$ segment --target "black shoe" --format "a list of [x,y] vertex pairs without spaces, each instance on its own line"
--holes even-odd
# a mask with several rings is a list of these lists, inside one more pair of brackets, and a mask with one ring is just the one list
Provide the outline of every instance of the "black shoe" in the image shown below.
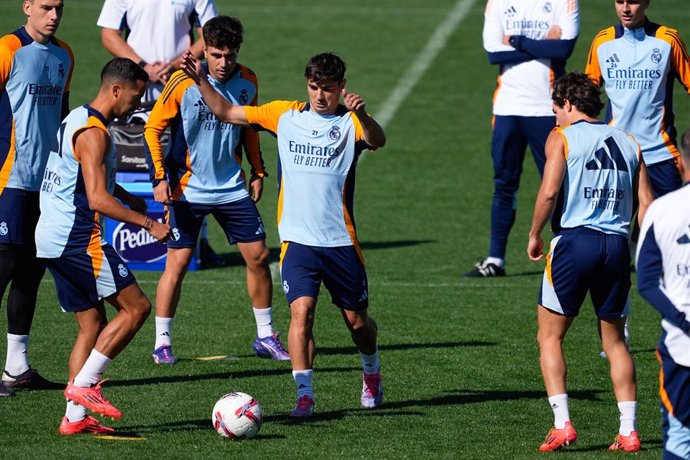
[[495,264],[487,262],[485,259],[476,263],[474,269],[470,271],[465,274],[466,277],[478,278],[487,277],[498,277],[505,276],[505,269]]
[[15,393],[9,389],[4,386],[5,385],[0,385],[0,397],[10,397],[15,396]]
[[43,377],[33,368],[29,368],[28,370],[17,376],[13,376],[6,371],[3,372],[2,377],[3,388],[11,391],[16,390],[51,390],[64,389],[65,385],[47,380]]

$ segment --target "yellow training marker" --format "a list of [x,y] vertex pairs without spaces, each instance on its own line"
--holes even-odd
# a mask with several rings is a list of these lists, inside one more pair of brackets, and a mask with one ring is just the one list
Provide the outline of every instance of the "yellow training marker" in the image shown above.
[[146,440],[145,438],[136,436],[126,436],[106,435],[99,435],[94,438],[106,440],[127,441],[142,441]]

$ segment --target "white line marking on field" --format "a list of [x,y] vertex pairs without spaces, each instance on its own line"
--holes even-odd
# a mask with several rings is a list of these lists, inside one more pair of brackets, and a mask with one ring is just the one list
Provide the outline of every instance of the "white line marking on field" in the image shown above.
[[381,126],[385,127],[393,118],[402,104],[445,46],[450,36],[466,16],[476,0],[459,0],[445,19],[439,24],[421,52],[417,54],[411,65],[382,105],[382,109],[375,117]]

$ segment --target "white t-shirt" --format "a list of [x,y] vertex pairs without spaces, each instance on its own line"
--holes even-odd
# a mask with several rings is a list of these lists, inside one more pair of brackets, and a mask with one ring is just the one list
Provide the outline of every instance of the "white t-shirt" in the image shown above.
[[[510,52],[516,50],[512,46],[501,43],[504,36],[522,36],[534,40],[543,40],[550,28],[556,25],[561,28],[561,40],[574,40],[579,34],[579,13],[577,0],[489,0],[485,12],[485,19],[483,31],[483,48],[489,53]],[[554,59],[535,59],[524,62],[501,64],[497,88],[494,95],[493,114],[503,116],[552,116],[551,87],[555,72]]]
[[[97,25],[103,28],[119,30],[127,29],[130,31],[126,41],[131,48],[145,61],[150,63],[158,61],[169,62],[191,46],[191,33],[193,27],[201,27],[210,19],[218,14],[213,0],[105,0]],[[150,99],[148,91],[145,99]],[[153,97],[157,98],[160,92]]]

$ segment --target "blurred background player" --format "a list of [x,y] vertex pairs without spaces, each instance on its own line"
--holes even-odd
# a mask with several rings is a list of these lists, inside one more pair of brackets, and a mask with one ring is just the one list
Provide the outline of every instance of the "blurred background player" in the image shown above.
[[540,235],[551,215],[555,236],[551,241],[539,296],[537,341],[539,345],[541,369],[550,405],[554,414],[554,426],[540,447],[540,451],[552,451],[576,441],[577,435],[570,419],[566,381],[567,369],[562,347],[565,335],[577,315],[588,291],[596,313],[602,345],[609,358],[612,384],[620,413],[620,429],[609,450],[637,451],[641,448],[636,426],[636,380],[634,363],[624,340],[624,324],[629,311],[630,257],[628,242],[633,211],[633,195],[638,194],[640,220],[653,198],[639,146],[630,135],[596,120],[603,106],[598,88],[583,73],[571,73],[554,82],[553,105],[558,127],[550,134],[545,147],[546,160],[542,184],[536,200],[527,251],[531,260],[538,261],[543,258],[544,243]]
[[491,64],[499,66],[498,84],[493,98],[492,153],[494,172],[494,192],[492,201],[489,257],[478,262],[472,270],[465,274],[469,277],[505,276],[505,259],[508,237],[515,220],[517,204],[517,195],[526,147],[530,146],[538,171],[542,176],[545,159],[544,144],[555,123],[550,99],[551,81],[565,73],[565,61],[572,54],[579,31],[579,12],[577,0],[489,0],[486,7],[483,34],[483,44]]
[[637,252],[637,278],[639,294],[662,314],[662,335],[656,352],[661,363],[660,386],[663,438],[663,460],[690,459],[690,184],[690,129],[681,138],[680,149],[684,167],[685,186],[654,201],[646,214],[642,224]]
[[23,10],[28,19],[26,25],[0,39],[0,146],[1,171],[0,176],[0,301],[11,282],[7,304],[8,327],[6,360],[0,388],[0,396],[14,396],[13,389],[46,389],[63,387],[43,378],[30,366],[27,355],[30,330],[34,314],[39,284],[45,271],[45,265],[36,259],[34,233],[39,214],[39,188],[48,156],[61,120],[69,111],[68,98],[73,66],[73,57],[70,47],[54,37],[63,14],[63,0],[23,0]]
[[[125,116],[139,106],[148,78],[148,74],[130,59],[116,57],[103,68],[98,96],[90,103],[73,110],[65,119],[57,135],[57,140],[46,167],[40,194],[41,215],[36,228],[37,256],[44,259],[55,280],[58,299],[63,310],[75,313],[79,331],[69,359],[70,380],[65,391],[67,409],[59,429],[60,434],[67,435],[86,433],[113,433],[112,429],[102,426],[98,420],[86,415],[88,409],[109,417],[120,418],[121,414],[100,392],[99,378],[109,364],[130,342],[150,313],[151,305],[124,262],[103,238],[101,220],[103,216],[143,228],[160,243],[170,235],[170,226],[147,218],[145,200],[130,194],[115,183],[115,152],[106,126],[116,118]],[[117,309],[117,315],[108,323],[104,306],[104,298]],[[131,208],[124,207],[116,198]]]
[[[382,405],[383,392],[377,346],[377,325],[368,314],[368,284],[363,258],[357,237],[353,210],[355,170],[359,154],[365,149],[374,150],[385,145],[386,139],[382,127],[366,113],[364,101],[359,95],[345,91],[345,63],[333,53],[322,53],[311,58],[306,66],[305,75],[309,102],[274,101],[257,107],[232,105],[218,93],[207,79],[205,70],[189,53],[184,57],[183,68],[197,83],[209,107],[220,120],[232,124],[257,126],[276,134],[281,175],[278,215],[278,225],[281,242],[281,266],[282,286],[290,307],[291,319],[288,341],[294,380],[297,388],[297,404],[290,416],[294,418],[312,418],[315,404],[312,384],[313,364],[316,351],[313,329],[317,299],[322,281],[331,294],[332,302],[340,309],[353,341],[362,356],[363,383],[360,401],[361,407],[372,408]],[[342,93],[344,105],[339,104]]]
[[[260,199],[265,175],[258,134],[251,129],[221,123],[208,111],[196,84],[182,72],[177,72],[169,81],[153,109],[145,129],[145,135],[153,166],[151,172],[155,200],[167,205],[168,219],[176,238],[168,243],[166,266],[158,285],[156,300],[156,338],[153,355],[154,362],[161,364],[176,364],[172,351],[171,333],[175,313],[180,297],[182,283],[192,256],[204,216],[212,214],[223,229],[230,244],[236,244],[247,265],[247,290],[253,306],[257,327],[257,335],[253,347],[257,355],[283,361],[289,358],[272,326],[272,282],[263,224],[255,204]],[[243,38],[243,27],[238,19],[218,15],[203,26],[204,52],[208,62],[203,66],[214,88],[235,104],[257,105],[258,85],[255,73],[236,62]],[[243,146],[252,166],[249,192],[240,166]],[[161,148],[160,135],[173,124],[168,154],[165,158]]]
[[[201,57],[203,50],[202,25],[218,14],[213,0],[188,0],[181,2],[166,0],[105,0],[97,24],[101,29],[101,38],[104,48],[116,57],[126,57],[136,62],[146,70],[150,79],[143,101],[155,101],[159,96],[170,75],[179,68],[181,57],[184,52],[189,50],[197,57]],[[194,41],[194,28],[198,38]]]
[[608,100],[606,120],[609,124],[632,134],[640,145],[656,198],[681,187],[679,152],[676,146],[676,131],[672,106],[672,90],[675,76],[690,92],[690,63],[685,45],[676,30],[649,21],[645,15],[651,0],[615,0],[614,4],[620,23],[603,30],[596,35],[591,46],[585,72],[598,86],[604,85]]

